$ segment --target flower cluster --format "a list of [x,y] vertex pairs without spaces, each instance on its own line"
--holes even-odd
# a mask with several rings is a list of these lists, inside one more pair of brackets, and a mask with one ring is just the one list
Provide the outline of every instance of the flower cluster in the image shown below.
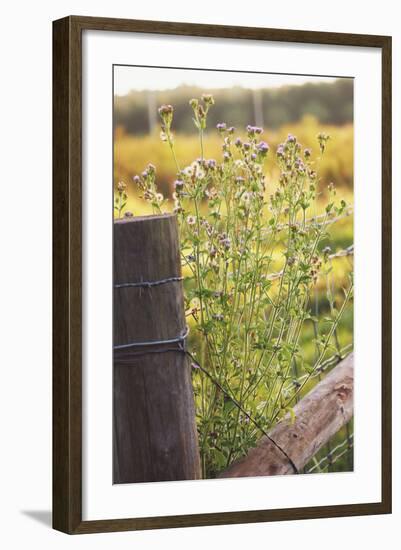
[[141,197],[146,201],[150,203],[156,212],[161,212],[161,207],[164,201],[164,197],[162,193],[158,192],[155,181],[156,177],[156,167],[152,164],[148,164],[145,170],[139,175],[134,176],[133,180],[134,182],[142,192]]
[[[185,285],[187,315],[195,325],[197,337],[192,343],[199,364],[193,363],[193,372],[203,473],[208,477],[213,476],[253,446],[260,435],[251,419],[268,430],[278,418],[292,410],[289,404],[300,387],[292,381],[291,373],[295,361],[305,362],[299,346],[299,338],[309,314],[310,298],[329,259],[329,252],[320,245],[326,237],[326,222],[334,214],[341,213],[345,206],[344,200],[337,206],[334,185],[328,185],[329,201],[324,207],[325,217],[321,223],[307,215],[317,207],[319,181],[311,149],[304,149],[296,136],[289,134],[273,156],[278,181],[267,180],[267,160],[272,156],[262,127],[250,125],[241,133],[225,122],[218,122],[216,129],[221,141],[221,159],[212,159],[205,157],[203,143],[209,112],[215,102],[211,94],[203,94],[201,98],[190,100],[194,123],[199,136],[200,156],[186,167],[180,167],[176,157],[172,132],[174,108],[164,104],[159,110],[162,123],[162,139],[169,145],[176,168],[173,197],[174,209],[179,223],[183,267],[187,274]],[[160,212],[165,198],[157,191],[155,166],[149,164],[143,173],[133,178],[143,198],[151,204],[156,212]],[[329,136],[319,133],[318,144],[321,154],[325,152]],[[230,393],[250,416],[245,416],[226,399]],[[320,345],[327,348],[331,340],[328,336]],[[210,377],[203,378],[203,368],[209,371]],[[223,391],[217,390],[212,380],[216,380]]]

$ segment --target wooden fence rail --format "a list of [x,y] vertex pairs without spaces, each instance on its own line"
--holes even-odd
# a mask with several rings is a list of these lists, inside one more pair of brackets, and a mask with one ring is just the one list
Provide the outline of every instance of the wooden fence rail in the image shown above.
[[258,445],[254,448],[243,458],[229,467],[220,477],[230,478],[234,477],[265,476],[291,474],[295,473],[294,465],[299,472],[319,450],[326,443],[353,417],[353,389],[354,383],[353,352],[341,362],[294,407],[295,420],[286,417],[273,428],[269,434],[270,438],[263,436]]

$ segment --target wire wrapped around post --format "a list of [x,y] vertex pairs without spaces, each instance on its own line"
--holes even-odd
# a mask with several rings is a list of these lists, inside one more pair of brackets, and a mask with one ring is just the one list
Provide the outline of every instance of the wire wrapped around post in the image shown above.
[[200,478],[200,465],[190,367],[185,350],[185,342],[188,332],[185,322],[179,243],[176,219],[174,215],[163,215],[125,219],[114,222],[114,290],[113,317],[114,321],[113,378],[113,483],[123,483],[194,479]]

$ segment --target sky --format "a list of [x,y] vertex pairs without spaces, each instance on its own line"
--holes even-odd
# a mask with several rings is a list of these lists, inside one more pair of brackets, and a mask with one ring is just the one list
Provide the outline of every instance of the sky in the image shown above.
[[337,78],[331,77],[296,75],[289,75],[258,73],[257,74],[198,70],[177,69],[146,67],[114,66],[114,94],[123,96],[132,90],[154,90],[173,89],[181,85],[191,85],[200,87],[206,91],[218,88],[225,88],[235,86],[241,86],[245,88],[275,88],[288,85],[301,85],[307,82],[333,82]]

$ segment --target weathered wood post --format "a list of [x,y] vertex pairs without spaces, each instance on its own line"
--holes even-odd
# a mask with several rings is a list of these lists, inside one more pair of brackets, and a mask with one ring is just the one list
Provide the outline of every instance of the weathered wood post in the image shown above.
[[122,219],[114,223],[114,306],[113,441],[113,483],[124,483],[192,479],[200,479],[200,465],[190,367],[187,357],[183,351],[186,333],[179,242],[176,218],[173,214]]

